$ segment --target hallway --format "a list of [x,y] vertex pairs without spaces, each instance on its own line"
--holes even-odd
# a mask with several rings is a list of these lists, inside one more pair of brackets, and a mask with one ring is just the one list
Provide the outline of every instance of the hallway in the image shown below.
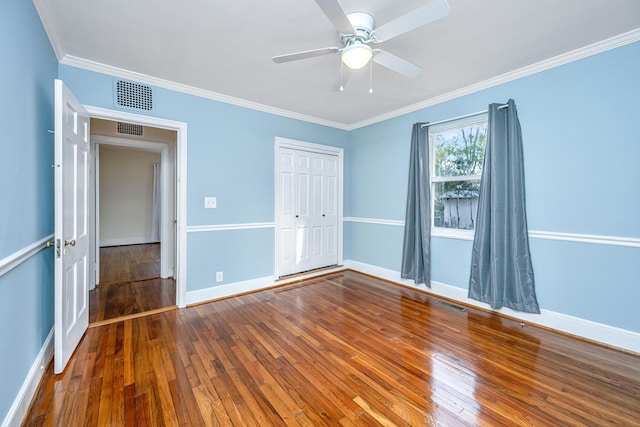
[[89,293],[89,323],[100,322],[149,311],[175,306],[176,291],[174,278],[160,279],[160,244],[143,244],[100,248],[100,284]]

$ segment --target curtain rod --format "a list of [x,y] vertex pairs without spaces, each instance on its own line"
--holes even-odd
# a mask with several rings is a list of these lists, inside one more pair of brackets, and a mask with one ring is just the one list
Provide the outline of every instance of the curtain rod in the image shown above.
[[[489,111],[487,110],[484,110],[464,115],[448,119],[438,121],[434,122],[430,122],[426,123],[421,126],[423,128],[427,126],[431,126],[435,125],[454,121],[459,120],[466,118],[471,117],[478,115],[485,114]],[[498,110],[500,110],[508,107],[508,104],[505,104],[498,106]]]

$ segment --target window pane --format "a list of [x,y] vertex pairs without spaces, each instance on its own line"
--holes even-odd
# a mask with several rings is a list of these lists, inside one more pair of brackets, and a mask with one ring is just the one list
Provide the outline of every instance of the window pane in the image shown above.
[[473,230],[475,226],[477,211],[480,181],[474,180],[468,180],[466,181],[439,182],[433,184],[434,208],[434,227],[469,230]]
[[486,141],[487,124],[486,122],[468,125],[456,128],[437,131],[433,134],[434,148],[434,156],[435,176],[462,176],[481,175],[484,157]]

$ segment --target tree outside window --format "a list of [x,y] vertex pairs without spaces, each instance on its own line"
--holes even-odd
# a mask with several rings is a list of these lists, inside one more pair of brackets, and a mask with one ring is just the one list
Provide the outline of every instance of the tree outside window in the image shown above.
[[463,230],[473,230],[475,226],[479,191],[486,144],[487,128],[487,119],[485,115],[470,122],[449,124],[445,127],[435,127],[430,130],[431,160],[432,158],[431,174],[433,205],[433,227],[440,228]]

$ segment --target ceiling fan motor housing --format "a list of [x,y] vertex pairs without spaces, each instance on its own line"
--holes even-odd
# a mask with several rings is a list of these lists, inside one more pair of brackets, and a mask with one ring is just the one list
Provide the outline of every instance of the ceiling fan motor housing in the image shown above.
[[355,30],[355,34],[340,34],[341,41],[345,47],[357,42],[362,43],[368,43],[371,39],[371,35],[375,27],[375,20],[371,15],[361,12],[356,12],[346,15]]

